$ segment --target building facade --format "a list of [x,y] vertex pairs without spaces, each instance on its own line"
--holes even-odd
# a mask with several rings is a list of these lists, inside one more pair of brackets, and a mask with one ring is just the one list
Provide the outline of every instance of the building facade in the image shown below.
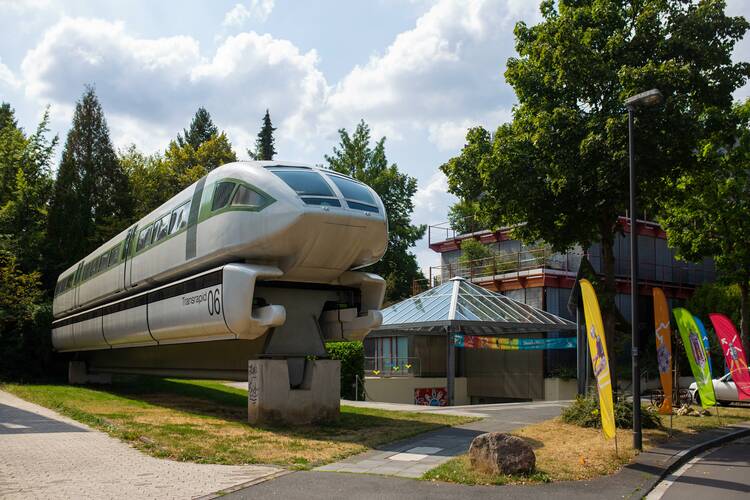
[[[543,244],[527,245],[512,238],[510,230],[482,231],[469,234],[455,234],[448,228],[434,226],[429,229],[429,247],[440,254],[441,264],[428,269],[427,282],[415,284],[415,292],[438,284],[455,276],[462,276],[476,284],[575,322],[575,314],[568,311],[568,303],[582,259],[587,258],[596,273],[602,274],[601,245],[595,244],[590,249],[574,248],[565,253],[553,252]],[[457,377],[467,377],[467,399],[472,403],[478,403],[538,399],[554,399],[562,395],[555,380],[569,380],[576,375],[576,350],[553,350],[531,353],[503,352],[483,352],[466,350],[457,356]],[[673,252],[667,245],[666,235],[658,224],[650,221],[638,221],[639,273],[639,329],[641,333],[641,345],[650,345],[653,322],[652,289],[657,286],[663,289],[672,306],[683,304],[701,284],[715,280],[715,266],[709,258],[697,264],[677,261]],[[365,341],[366,356],[371,366],[398,366],[395,357],[411,360],[410,365],[419,367],[414,376],[445,376],[445,345],[428,339],[411,335],[381,336],[374,332]],[[619,221],[622,231],[616,238],[614,247],[617,309],[620,313],[620,330],[628,331],[630,318],[630,240],[631,228],[629,219],[622,217]],[[462,258],[462,244],[469,240],[475,240],[483,244],[491,255],[471,261]],[[622,344],[614,347],[618,366],[626,367],[629,363],[629,337],[620,336]],[[644,363],[647,377],[655,377],[648,370],[656,371],[647,358]],[[546,337],[567,336],[571,333],[545,333]]]

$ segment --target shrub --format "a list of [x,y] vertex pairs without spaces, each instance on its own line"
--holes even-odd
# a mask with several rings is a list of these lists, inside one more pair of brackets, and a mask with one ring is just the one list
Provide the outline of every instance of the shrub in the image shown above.
[[355,386],[356,376],[359,376],[360,380],[364,381],[364,347],[362,342],[358,341],[352,341],[348,342],[333,342],[325,343],[330,359],[341,360],[341,395],[342,399],[355,400]]
[[[600,428],[601,424],[599,409],[598,398],[582,397],[578,397],[573,404],[563,410],[561,415],[563,422],[585,427]],[[632,417],[633,407],[632,402],[621,399],[616,401],[614,406],[615,424],[617,428],[628,429],[632,428]],[[656,428],[660,426],[661,422],[658,416],[654,411],[642,407],[641,414],[642,428]]]
[[25,273],[20,269],[14,256],[7,252],[0,251],[0,378],[19,380],[37,379],[50,376],[53,369],[54,361],[50,336],[50,330],[52,318],[51,305],[42,291],[39,272]]

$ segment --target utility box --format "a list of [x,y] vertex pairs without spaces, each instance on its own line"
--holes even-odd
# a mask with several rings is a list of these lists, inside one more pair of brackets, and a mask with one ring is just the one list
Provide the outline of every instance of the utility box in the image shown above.
[[248,422],[253,423],[280,423],[297,425],[335,421],[339,419],[340,405],[340,360],[306,360],[301,383],[294,388],[290,383],[290,365],[286,359],[258,359],[248,361]]

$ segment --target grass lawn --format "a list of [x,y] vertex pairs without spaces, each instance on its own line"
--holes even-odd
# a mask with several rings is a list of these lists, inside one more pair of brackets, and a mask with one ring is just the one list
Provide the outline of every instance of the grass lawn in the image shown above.
[[[618,451],[615,455],[614,441],[605,441],[600,429],[584,428],[562,422],[559,418],[551,420],[525,427],[512,433],[525,439],[534,449],[536,456],[536,472],[529,476],[511,476],[487,474],[472,470],[467,454],[457,457],[426,473],[422,479],[470,484],[512,484],[589,479],[613,473],[632,460],[635,454],[632,444],[631,430],[617,429]],[[716,415],[716,409],[711,409],[712,416],[673,416],[674,439],[712,428],[750,420],[750,407],[729,407],[720,409],[720,422]],[[643,429],[643,439],[644,449],[655,447],[669,439],[669,417],[661,417],[665,427],[657,429]]]
[[273,464],[304,469],[337,460],[381,444],[445,426],[469,422],[472,418],[424,413],[397,412],[341,406],[341,419],[335,424],[285,427],[279,426],[251,425],[247,423],[247,391],[226,386],[219,382],[145,377],[120,377],[110,386],[92,386],[0,384],[0,388],[27,400],[48,408],[128,442],[137,448],[156,457],[203,463],[242,464],[254,463]]

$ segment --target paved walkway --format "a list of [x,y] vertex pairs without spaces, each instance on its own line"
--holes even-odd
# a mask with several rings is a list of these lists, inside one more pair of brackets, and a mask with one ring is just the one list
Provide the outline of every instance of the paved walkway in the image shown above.
[[[404,478],[362,474],[343,474],[312,471],[298,472],[234,492],[226,496],[227,500],[251,499],[316,500],[329,500],[333,498],[355,498],[359,500],[482,500],[490,498],[529,500],[565,500],[640,499],[658,482],[665,469],[698,442],[706,441],[726,435],[740,427],[712,430],[681,440],[671,441],[663,446],[638,455],[634,462],[615,474],[587,481],[572,481],[531,485],[485,486],[471,486],[429,481],[416,481]],[[692,495],[688,498],[703,498]]]
[[[549,402],[481,405],[444,408],[436,408],[420,411],[431,411],[435,413],[458,413],[484,417],[482,420],[454,427],[440,429],[405,440],[385,445],[341,461],[316,468],[316,471],[378,474],[409,478],[418,478],[431,469],[457,456],[467,452],[472,440],[479,434],[493,431],[508,432],[530,424],[543,421],[559,415],[562,407],[566,406],[567,402]],[[369,405],[382,408],[381,404]],[[413,405],[398,405],[404,407]]]
[[184,463],[150,457],[124,443],[49,410],[0,391],[0,499],[31,498],[192,498],[207,495],[236,486],[249,484],[285,472],[280,468],[265,466],[232,466]]
[[[527,425],[543,421],[558,416],[562,408],[568,405],[570,401],[547,401],[531,403],[510,403],[445,407],[439,407],[366,401],[354,401],[342,400],[341,405],[396,411],[439,413],[453,415],[482,417],[479,421],[453,427],[440,429],[408,439],[384,445],[341,461],[319,467],[313,470],[324,472],[342,472],[376,474],[410,478],[418,478],[431,469],[457,456],[467,452],[473,438],[482,433],[495,431],[508,432]],[[227,382],[230,386],[247,390],[247,382]]]

